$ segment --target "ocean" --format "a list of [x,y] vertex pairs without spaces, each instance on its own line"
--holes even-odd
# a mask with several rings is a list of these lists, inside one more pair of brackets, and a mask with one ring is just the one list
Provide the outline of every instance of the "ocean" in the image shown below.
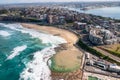
[[116,19],[120,19],[120,7],[107,7],[103,8],[99,8],[87,10],[85,11],[79,9],[81,8],[70,8],[68,9],[73,10],[83,13],[91,14],[100,16],[113,18]]
[[0,80],[51,80],[50,73],[51,75],[51,73],[47,64],[48,59],[56,53],[54,49],[55,47],[59,46],[59,44],[63,43],[67,43],[66,42],[63,38],[46,33],[43,31],[38,31],[31,29],[24,28],[24,27],[19,24],[15,23],[14,24],[10,24],[0,23]]

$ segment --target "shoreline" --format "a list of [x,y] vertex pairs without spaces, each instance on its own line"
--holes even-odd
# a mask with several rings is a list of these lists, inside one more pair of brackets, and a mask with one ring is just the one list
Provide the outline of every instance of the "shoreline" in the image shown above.
[[[60,74],[62,73],[58,71],[55,71],[51,70],[51,75],[53,79],[58,79],[60,78],[65,79],[65,77],[69,77],[72,75],[69,75],[70,73],[74,75],[72,76],[75,77],[77,75],[78,77],[78,74],[75,75],[73,74],[77,73],[81,74],[81,70],[82,56],[83,55],[82,51],[81,51],[76,47],[74,45],[78,40],[79,39],[78,36],[71,32],[67,30],[61,29],[55,27],[49,26],[43,26],[32,24],[25,23],[21,23],[22,26],[26,28],[34,29],[38,31],[42,31],[53,35],[56,36],[58,36],[66,40],[68,42],[64,44],[62,44],[59,46],[61,47],[61,45],[63,45],[65,46],[62,46],[63,48],[64,49],[60,49],[57,53],[56,51],[56,54],[52,56],[56,57],[54,59],[57,64],[58,65],[54,65],[61,68],[60,66],[62,66],[63,68],[63,66],[67,69],[71,69],[77,66],[75,65],[78,64],[80,65],[79,68],[69,72],[65,73],[63,71],[62,77]],[[77,79],[79,79],[81,75],[79,75],[79,78]]]
[[[67,41],[68,44],[69,42],[75,44],[78,41],[78,37],[73,33],[67,30],[61,29],[55,27],[52,27],[52,26],[41,26],[36,24],[30,24],[30,23],[21,23],[22,26],[26,28],[29,28],[29,29],[34,29],[34,30],[41,31],[49,34],[51,34],[55,36],[58,36],[61,37]],[[70,35],[70,37],[66,37]],[[67,33],[66,35],[65,33]],[[70,34],[68,35],[68,34]],[[73,39],[74,38],[74,39]]]

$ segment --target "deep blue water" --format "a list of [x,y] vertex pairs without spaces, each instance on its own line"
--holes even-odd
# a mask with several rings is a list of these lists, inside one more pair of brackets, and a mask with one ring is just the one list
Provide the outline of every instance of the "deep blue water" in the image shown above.
[[91,14],[97,15],[105,17],[109,17],[117,19],[120,19],[120,7],[108,7],[104,8],[99,8],[87,10],[85,11],[79,9],[81,8],[75,8],[77,9],[73,8],[71,8],[69,9],[75,10],[79,12]]

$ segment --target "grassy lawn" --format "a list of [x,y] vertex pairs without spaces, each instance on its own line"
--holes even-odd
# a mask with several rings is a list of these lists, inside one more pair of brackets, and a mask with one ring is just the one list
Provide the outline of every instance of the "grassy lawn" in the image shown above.
[[111,45],[105,46],[106,49],[116,52],[120,53],[120,44],[114,44],[116,45]]
[[100,46],[100,48],[116,56],[120,57],[120,44],[116,44],[112,45]]
[[96,77],[89,76],[88,79],[89,80],[101,80]]

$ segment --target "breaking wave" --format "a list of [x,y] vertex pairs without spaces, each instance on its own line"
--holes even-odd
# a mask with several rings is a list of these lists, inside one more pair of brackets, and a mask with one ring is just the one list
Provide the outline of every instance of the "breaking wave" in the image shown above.
[[26,63],[26,68],[24,70],[20,75],[20,79],[18,80],[51,80],[50,73],[51,75],[51,73],[47,65],[47,60],[52,56],[53,56],[54,53],[55,55],[54,47],[50,47],[46,48],[41,51],[36,52],[34,53],[34,57],[32,61],[30,61],[27,65]]
[[65,42],[67,41],[62,38],[57,36],[53,36],[53,35],[41,32],[31,29],[25,28],[21,25],[19,24],[0,24],[0,25],[4,25],[4,27],[10,28],[10,29],[19,31],[23,33],[27,33],[33,37],[34,38],[38,38],[43,41],[41,42],[43,43],[47,43],[56,44],[57,46],[57,44],[62,42],[67,43]]
[[15,58],[14,57],[19,55],[21,51],[22,52],[23,51],[28,47],[25,45],[21,46],[19,46],[13,49],[13,51],[11,51],[11,55],[7,57],[6,61],[7,60]]
[[[19,24],[4,24],[0,23],[0,25],[4,26],[5,27],[13,30],[20,31],[22,33],[26,33],[30,35],[31,35],[32,38],[39,38],[42,42],[42,43],[46,44],[46,43],[48,44],[49,42],[52,46],[51,47],[47,47],[40,51],[38,51],[34,53],[33,54],[33,60],[32,60],[26,64],[24,65],[26,66],[22,72],[21,71],[19,80],[51,80],[51,76],[50,78],[51,73],[47,64],[48,59],[54,55],[52,54],[55,54],[56,53],[54,49],[56,47],[60,45],[58,44],[67,43],[65,42],[67,41],[62,38],[57,36],[50,35],[52,34],[45,33],[30,29],[26,28],[25,28]],[[11,59],[20,54],[20,52],[26,49],[28,47],[24,45],[25,46],[18,47],[13,49],[12,54],[10,56],[9,55],[7,59]]]
[[11,35],[11,34],[6,31],[0,30],[0,35],[4,37],[7,37]]

